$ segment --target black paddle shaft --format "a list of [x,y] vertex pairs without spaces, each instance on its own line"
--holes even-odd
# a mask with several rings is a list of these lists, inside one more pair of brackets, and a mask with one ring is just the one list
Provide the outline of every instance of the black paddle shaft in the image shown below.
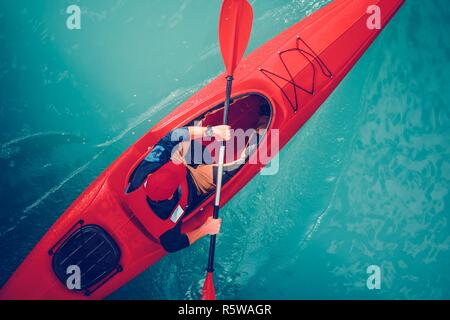
[[[231,98],[231,94],[233,77],[229,75],[227,78],[226,97],[224,115],[223,122],[224,126],[228,124],[228,116]],[[210,244],[208,264],[207,271],[212,273],[214,270],[214,261],[216,241],[216,235],[211,235],[210,240]],[[213,218],[218,220],[220,207],[218,203],[214,205]],[[222,141],[222,147],[225,147],[225,141]],[[222,185],[217,187],[221,189]],[[217,192],[222,192],[219,189]],[[223,171],[223,165],[222,168]]]

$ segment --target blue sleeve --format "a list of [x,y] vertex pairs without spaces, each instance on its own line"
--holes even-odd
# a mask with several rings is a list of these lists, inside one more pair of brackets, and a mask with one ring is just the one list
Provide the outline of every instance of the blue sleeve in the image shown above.
[[175,129],[168,134],[164,137],[161,140],[157,145],[161,145],[169,151],[169,159],[173,149],[181,142],[190,141],[190,137],[189,130],[187,127],[186,127]]
[[188,128],[183,127],[178,129],[173,130],[159,141],[152,149],[146,157],[135,170],[131,176],[126,192],[129,193],[134,191],[140,187],[145,180],[147,176],[157,170],[170,160],[172,154],[172,150],[181,142],[190,140],[190,136]]

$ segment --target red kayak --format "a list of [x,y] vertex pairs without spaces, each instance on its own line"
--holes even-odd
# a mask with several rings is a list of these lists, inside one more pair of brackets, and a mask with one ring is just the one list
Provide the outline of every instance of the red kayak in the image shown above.
[[[225,75],[221,75],[176,109],[127,150],[94,181],[67,210],[50,229],[20,266],[1,290],[0,299],[102,299],[115,291],[162,258],[167,254],[158,241],[159,224],[150,209],[141,209],[143,195],[139,192],[127,193],[126,189],[133,171],[158,141],[172,130],[201,120],[203,125],[221,125],[224,104],[226,81]],[[257,127],[262,106],[268,110],[269,116],[268,130],[260,144],[266,146],[271,158],[278,151],[271,148],[272,129],[279,129],[279,148],[283,147],[299,130],[328,97],[352,68],[403,4],[403,0],[336,0],[283,32],[243,59],[234,74],[233,102],[230,108],[229,123],[233,129],[247,129]],[[220,206],[224,205],[264,167],[259,161],[248,161],[223,186]],[[182,220],[184,232],[196,229],[212,214],[214,194],[210,194]],[[82,286],[69,289],[66,281],[70,266],[80,266]],[[381,29],[369,28],[368,22],[379,7],[381,16]],[[171,224],[171,220],[160,220],[160,224]]]

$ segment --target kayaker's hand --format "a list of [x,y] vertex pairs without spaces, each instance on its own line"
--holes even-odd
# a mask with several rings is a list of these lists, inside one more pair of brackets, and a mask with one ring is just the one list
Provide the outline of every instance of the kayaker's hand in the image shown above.
[[223,219],[215,219],[211,217],[210,216],[204,224],[203,223],[202,229],[204,233],[205,237],[207,235],[215,235],[219,233],[220,231],[222,220]]
[[231,127],[227,125],[219,125],[221,126],[216,126],[212,128],[214,138],[218,141],[227,141],[231,139]]

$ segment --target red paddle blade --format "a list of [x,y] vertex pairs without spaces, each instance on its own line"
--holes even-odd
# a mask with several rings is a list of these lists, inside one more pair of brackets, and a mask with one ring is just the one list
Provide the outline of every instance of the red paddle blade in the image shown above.
[[251,32],[253,19],[253,9],[247,0],[224,0],[221,11],[219,26],[219,38],[221,51],[228,76],[232,76],[236,67],[240,61],[247,47]]
[[202,300],[216,300],[216,295],[213,280],[213,274],[212,272],[208,272],[206,277],[204,285],[202,291]]

